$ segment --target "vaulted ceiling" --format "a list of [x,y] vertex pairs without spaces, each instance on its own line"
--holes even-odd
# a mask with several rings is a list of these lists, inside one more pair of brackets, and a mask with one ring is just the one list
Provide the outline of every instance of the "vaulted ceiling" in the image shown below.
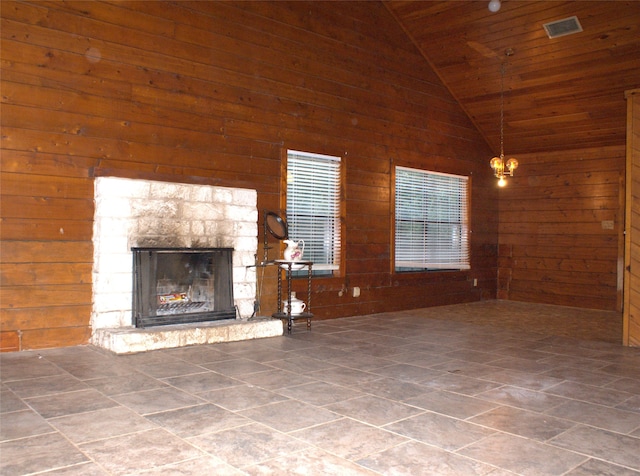
[[[504,67],[504,141],[505,155],[625,144],[626,132],[626,110],[625,91],[640,88],[640,1],[537,1],[503,0],[500,10],[494,13],[488,9],[489,0],[435,1],[388,0],[385,4],[413,42],[456,98],[496,153],[500,150],[501,71]],[[577,16],[584,31],[550,40],[542,24]]]

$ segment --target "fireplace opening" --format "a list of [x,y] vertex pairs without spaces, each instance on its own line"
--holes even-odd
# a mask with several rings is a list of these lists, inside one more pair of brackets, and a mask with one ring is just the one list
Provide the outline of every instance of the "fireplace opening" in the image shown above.
[[187,249],[183,248],[133,248],[133,315],[134,325],[139,328],[154,326],[210,321],[237,318],[233,295],[232,260],[233,248],[225,248]]

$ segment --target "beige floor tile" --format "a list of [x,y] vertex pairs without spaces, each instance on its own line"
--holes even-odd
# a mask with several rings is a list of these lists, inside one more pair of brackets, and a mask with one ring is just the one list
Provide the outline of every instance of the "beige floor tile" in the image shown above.
[[289,432],[334,420],[338,419],[340,416],[326,409],[294,400],[289,400],[282,402],[274,403],[242,411],[238,413],[247,418],[263,424],[282,432]]
[[291,435],[335,455],[352,460],[357,460],[373,453],[377,453],[406,442],[408,438],[348,418],[344,418],[339,420],[290,433]]
[[469,459],[435,447],[418,442],[412,441],[406,443],[376,454],[371,455],[358,461],[358,463],[379,473],[397,476],[455,476],[494,475],[495,468],[483,463]]
[[575,423],[559,418],[547,417],[541,417],[540,414],[516,408],[505,406],[500,406],[468,420],[468,421],[497,430],[525,437],[534,440],[544,442],[562,433],[575,425]]
[[149,414],[147,418],[158,425],[165,428],[181,438],[186,438],[202,434],[218,431],[229,428],[245,425],[248,423],[247,419],[236,413],[224,409],[216,405],[209,403],[205,404],[186,407],[157,413]]
[[446,450],[455,451],[494,434],[495,430],[461,420],[431,412],[426,412],[413,417],[384,426],[388,430],[433,446]]
[[162,429],[152,429],[102,440],[98,440],[80,445],[79,448],[93,460],[107,470],[112,475],[127,475],[142,470],[154,468],[179,461],[193,459],[202,456],[202,452],[183,440]]
[[496,433],[486,438],[481,440],[462,449],[458,453],[462,455],[506,469],[520,475],[529,476],[555,476],[563,474],[584,462],[588,459],[583,455],[524,438],[504,433]]
[[118,436],[129,433],[156,428],[157,425],[125,407],[119,406],[49,419],[49,423],[75,444],[83,443]]
[[266,461],[291,454],[293,452],[309,447],[306,443],[279,432],[274,432],[271,428],[257,423],[251,423],[243,426],[206,434],[191,438],[188,441],[202,450],[219,458],[229,464],[238,468]]
[[72,445],[68,440],[58,433],[50,433],[26,438],[21,438],[0,443],[0,473],[4,476],[16,476],[43,471],[50,469],[62,468],[66,466],[88,461],[89,457],[80,450]]

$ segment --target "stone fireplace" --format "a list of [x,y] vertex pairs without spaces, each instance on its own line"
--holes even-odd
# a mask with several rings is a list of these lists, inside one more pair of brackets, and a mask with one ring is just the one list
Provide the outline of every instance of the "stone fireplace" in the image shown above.
[[[126,353],[179,346],[255,338],[282,334],[282,322],[272,319],[247,319],[253,314],[256,284],[255,258],[257,251],[257,193],[253,190],[108,177],[95,177],[94,250],[93,277],[92,343],[118,353]],[[213,249],[231,249],[234,318],[193,323],[183,323],[158,327],[136,328],[133,313],[133,252],[135,248],[196,250]]]

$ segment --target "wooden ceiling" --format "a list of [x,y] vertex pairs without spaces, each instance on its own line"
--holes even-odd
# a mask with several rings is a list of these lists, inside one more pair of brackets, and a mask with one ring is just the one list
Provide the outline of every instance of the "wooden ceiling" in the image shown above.
[[[442,1],[390,1],[384,3],[420,51],[456,98],[496,153],[500,151],[500,110],[501,70],[504,64],[504,143],[505,155],[625,144],[626,132],[626,110],[625,91],[640,88],[640,1],[535,1],[503,0],[501,8],[496,14],[489,11],[488,0]],[[564,19],[576,15],[584,31],[550,40],[543,27],[544,23]],[[508,48],[514,50],[511,56],[504,54]]]

